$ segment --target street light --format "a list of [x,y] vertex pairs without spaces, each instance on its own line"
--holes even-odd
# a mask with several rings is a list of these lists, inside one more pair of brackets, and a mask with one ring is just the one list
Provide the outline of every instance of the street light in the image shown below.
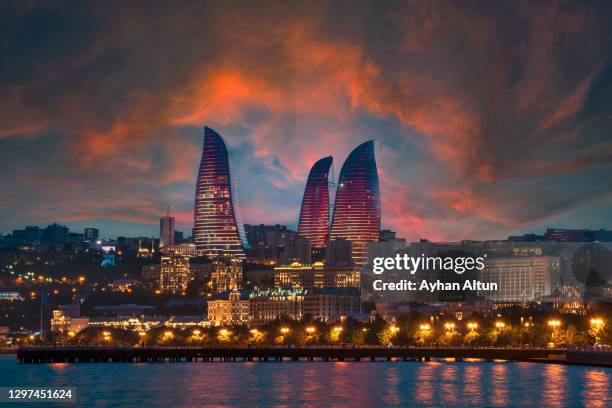
[[250,333],[255,336],[256,335],[257,335],[261,332],[258,329],[254,328],[250,330]]
[[467,323],[467,327],[470,331],[474,331],[478,329],[478,323],[474,322],[469,322]]
[[592,318],[590,321],[590,325],[595,328],[597,329],[602,327],[605,325],[605,321],[601,318]]
[[291,330],[287,327],[282,327],[280,330],[283,335],[285,335],[289,333],[290,331]]
[[308,326],[306,329],[306,332],[310,335],[314,334],[316,332],[316,328],[312,326]]
[[193,336],[198,337],[200,336],[201,332],[199,329],[196,329],[192,331],[193,335]]
[[425,323],[419,325],[419,329],[423,331],[429,331],[431,327],[429,324]]
[[548,326],[552,327],[553,329],[557,329],[561,324],[561,322],[560,321],[556,319],[552,319],[547,322]]
[[447,331],[454,331],[455,327],[455,324],[451,322],[446,322],[444,326]]
[[166,339],[172,339],[174,336],[172,332],[173,331],[165,331],[163,337]]
[[495,323],[495,327],[499,330],[503,329],[506,326],[504,322],[500,321],[496,321]]
[[399,327],[398,327],[394,325],[393,324],[390,328],[392,334],[395,335],[400,330]]

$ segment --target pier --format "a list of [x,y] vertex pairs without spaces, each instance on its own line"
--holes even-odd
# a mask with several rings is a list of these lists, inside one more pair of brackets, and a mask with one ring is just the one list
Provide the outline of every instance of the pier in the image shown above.
[[330,347],[319,347],[305,348],[283,347],[182,348],[172,347],[136,347],[126,348],[84,347],[34,347],[18,349],[17,354],[17,361],[24,364],[71,363],[108,363],[112,362],[135,363],[178,362],[244,362],[321,361],[325,362],[336,361],[360,362],[365,361],[398,361],[402,362],[415,361],[430,361],[434,359],[448,359],[459,362],[469,359],[488,361],[512,361],[591,365],[612,367],[612,352],[592,351],[580,351],[557,349],[465,348],[436,348]]

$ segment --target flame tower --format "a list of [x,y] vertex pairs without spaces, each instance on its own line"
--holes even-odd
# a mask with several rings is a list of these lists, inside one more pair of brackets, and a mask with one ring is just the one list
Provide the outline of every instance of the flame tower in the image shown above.
[[196,185],[194,220],[194,226],[193,233],[198,254],[212,258],[222,255],[244,259],[246,256],[244,251],[248,246],[244,229],[240,216],[235,182],[231,173],[231,156],[222,137],[209,127],[204,127],[204,145]]
[[309,239],[312,248],[320,248],[325,246],[329,235],[330,209],[329,178],[329,174],[333,159],[330,155],[317,161],[312,167],[310,171],[304,193],[299,220],[298,230],[298,234],[303,237]]
[[349,155],[342,167],[338,181],[333,216],[330,234],[330,238],[342,238],[352,241],[353,262],[358,265],[365,265],[367,261],[367,242],[379,240],[381,219],[380,190],[374,151],[374,141],[367,141],[354,149]]

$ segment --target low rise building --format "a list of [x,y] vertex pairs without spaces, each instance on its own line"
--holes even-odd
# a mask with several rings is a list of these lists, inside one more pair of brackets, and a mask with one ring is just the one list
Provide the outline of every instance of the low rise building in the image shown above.
[[249,320],[249,299],[242,297],[241,292],[235,289],[230,292],[226,299],[221,295],[214,299],[208,301],[208,319],[212,325],[218,326],[227,325],[239,325],[248,324]]
[[87,327],[89,322],[89,318],[80,316],[80,306],[77,304],[70,304],[68,305],[60,305],[59,308],[52,311],[52,317],[50,323],[51,331],[58,333],[77,333]]
[[310,290],[304,297],[304,314],[311,315],[315,320],[330,321],[335,321],[339,320],[343,317],[357,315],[360,311],[360,294],[358,288],[325,288]]
[[276,289],[272,290],[253,291],[249,298],[249,322],[254,325],[260,325],[268,323],[281,318],[300,319],[304,314],[304,298],[308,291],[303,289]]

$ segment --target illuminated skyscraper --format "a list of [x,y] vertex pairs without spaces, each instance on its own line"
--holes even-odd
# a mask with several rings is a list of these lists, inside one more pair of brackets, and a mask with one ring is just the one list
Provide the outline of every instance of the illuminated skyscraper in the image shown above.
[[308,178],[303,198],[299,221],[298,234],[302,237],[309,239],[312,248],[320,248],[325,246],[329,233],[330,212],[329,177],[329,173],[333,158],[329,156],[319,160],[313,165]]
[[199,254],[213,258],[223,254],[227,257],[245,258],[244,248],[248,248],[245,231],[239,213],[239,208],[235,182],[231,173],[231,156],[222,137],[208,126],[204,128],[204,146],[196,186],[194,227],[193,231],[196,247]]
[[346,160],[341,170],[337,187],[332,224],[329,238],[343,238],[352,242],[352,255],[355,265],[367,265],[367,242],[379,240],[381,217],[380,190],[374,151],[374,141],[369,141],[360,145],[352,151]]

